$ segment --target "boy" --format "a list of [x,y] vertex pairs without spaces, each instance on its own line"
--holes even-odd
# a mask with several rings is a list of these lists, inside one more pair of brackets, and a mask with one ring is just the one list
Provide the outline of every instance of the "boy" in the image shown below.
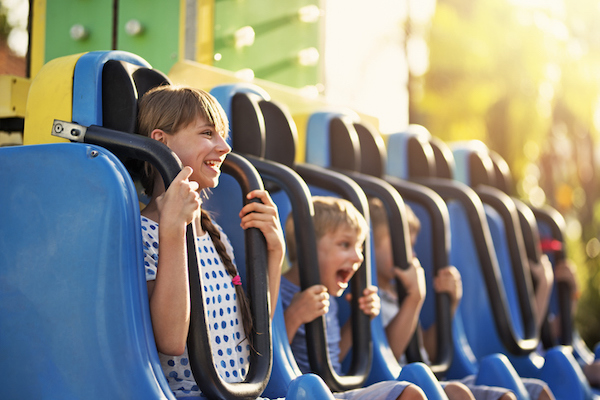
[[[337,318],[337,307],[335,298],[341,296],[348,285],[349,281],[360,266],[363,260],[362,250],[368,229],[365,219],[349,201],[336,198],[314,196],[313,201],[315,214],[313,218],[317,240],[317,249],[321,283],[300,292],[299,274],[296,255],[293,221],[290,217],[286,224],[286,241],[288,245],[288,256],[291,267],[281,278],[280,293],[289,341],[297,363],[303,373],[310,372],[304,329],[304,324],[320,316],[325,316],[327,329],[328,349],[333,366],[337,373],[341,372],[340,362],[351,346],[351,332],[349,326],[340,327]],[[422,390],[416,386],[407,382],[388,381],[375,384],[368,387],[334,394],[337,399],[426,399]],[[379,314],[380,303],[376,286],[367,287],[359,301],[361,311],[373,318]]]

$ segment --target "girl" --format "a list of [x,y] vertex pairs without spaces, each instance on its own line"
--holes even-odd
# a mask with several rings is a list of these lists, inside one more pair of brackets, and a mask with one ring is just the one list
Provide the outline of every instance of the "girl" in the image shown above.
[[[197,231],[198,257],[202,275],[208,277],[203,283],[210,323],[213,356],[218,373],[226,382],[241,382],[247,372],[250,348],[251,318],[246,296],[239,280],[230,244],[220,227],[214,224],[202,205],[199,194],[201,190],[215,187],[219,180],[221,164],[231,149],[225,140],[228,132],[228,122],[224,111],[211,95],[201,90],[168,85],[155,88],[144,95],[139,104],[138,132],[165,144],[179,157],[184,167],[166,191],[161,177],[149,164],[144,167],[142,183],[150,201],[142,212],[142,230],[144,242],[146,276],[153,329],[162,367],[171,389],[177,397],[201,394],[191,372],[186,345],[190,321],[190,299],[185,238],[186,226],[192,222]],[[277,302],[282,262],[285,250],[283,236],[276,207],[266,191],[254,190],[247,195],[248,199],[257,198],[263,203],[253,202],[245,205],[239,213],[243,230],[252,227],[260,229],[266,239],[268,254],[269,293],[273,305]]]

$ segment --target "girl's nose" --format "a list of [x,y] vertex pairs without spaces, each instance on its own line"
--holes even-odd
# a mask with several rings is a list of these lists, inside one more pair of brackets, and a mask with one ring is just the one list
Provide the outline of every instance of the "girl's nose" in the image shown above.
[[231,150],[231,146],[227,143],[226,138],[220,135],[218,135],[219,137],[216,148],[220,152],[224,154],[228,154]]

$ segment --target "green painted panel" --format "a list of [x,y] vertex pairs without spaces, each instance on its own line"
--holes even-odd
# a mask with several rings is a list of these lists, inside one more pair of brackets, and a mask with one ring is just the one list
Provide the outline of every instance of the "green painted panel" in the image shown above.
[[[320,22],[301,22],[298,16],[299,8],[310,5],[319,5],[319,1],[309,0],[280,1],[276,0],[249,0],[245,1],[225,0],[215,0],[214,52],[220,54],[220,59],[215,60],[214,65],[220,68],[235,71],[245,68],[253,69],[256,77],[294,87],[300,87],[319,83],[320,62],[313,66],[301,66],[298,61],[298,51],[313,47],[320,51]],[[249,47],[236,48],[234,38],[235,32],[245,26],[251,26],[255,33],[254,43]]]
[[[119,0],[119,12],[117,40],[117,49],[132,52],[142,57],[155,68],[165,73],[169,71],[171,67],[179,58],[179,26],[180,0]],[[141,24],[142,30],[138,35],[132,35],[126,31],[126,23],[136,20]]]
[[[84,52],[99,50],[110,50],[112,45],[112,18],[113,0],[47,0],[46,9],[45,55],[43,60],[46,62],[58,57]],[[88,35],[78,40],[72,38],[70,32],[74,25],[82,25]]]

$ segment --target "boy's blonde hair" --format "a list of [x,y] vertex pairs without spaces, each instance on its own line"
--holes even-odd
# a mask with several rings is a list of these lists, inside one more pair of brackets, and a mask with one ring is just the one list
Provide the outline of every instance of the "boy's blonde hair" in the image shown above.
[[[159,129],[169,134],[173,134],[186,127],[200,117],[215,126],[216,131],[223,137],[227,136],[229,128],[229,123],[226,115],[222,108],[214,97],[201,89],[183,86],[169,85],[163,85],[151,89],[140,99],[137,122],[137,133],[148,137],[154,129]],[[151,197],[154,187],[154,181],[158,172],[146,162],[141,180],[147,195]]]
[[[351,229],[355,231],[358,237],[364,241],[368,231],[368,225],[364,217],[354,206],[350,201],[344,199],[326,196],[312,196],[314,210],[313,223],[317,241],[327,234],[333,232],[342,227]],[[286,242],[288,254],[288,258],[292,266],[297,263],[297,253],[293,219],[291,213],[287,219],[285,227],[286,229]]]
[[[369,198],[369,205],[371,221],[373,233],[376,237],[381,232],[378,228],[386,228],[389,235],[389,218],[382,201],[378,198],[371,197],[373,198]],[[408,227],[411,234],[418,234],[421,228],[421,224],[411,207],[407,204],[405,204]],[[382,238],[374,237],[376,242]]]

